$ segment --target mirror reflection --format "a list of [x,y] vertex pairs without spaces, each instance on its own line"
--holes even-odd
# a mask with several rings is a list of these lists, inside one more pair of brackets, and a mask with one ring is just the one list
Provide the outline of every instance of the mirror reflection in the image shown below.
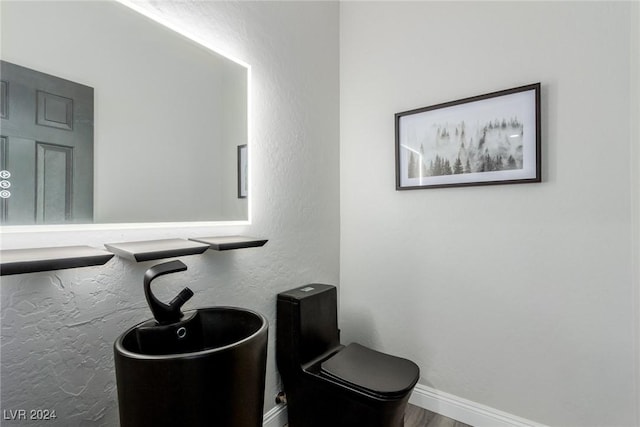
[[247,68],[180,35],[117,2],[2,1],[1,6],[2,118],[0,133],[0,168],[8,178],[3,178],[0,215],[1,225],[20,225],[74,223],[129,223],[246,220],[248,216],[246,192],[246,151],[242,147],[247,144]]

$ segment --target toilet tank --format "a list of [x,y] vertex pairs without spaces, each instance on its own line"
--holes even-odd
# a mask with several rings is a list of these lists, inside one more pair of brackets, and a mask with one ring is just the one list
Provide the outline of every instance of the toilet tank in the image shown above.
[[278,366],[281,371],[285,368],[285,364],[299,367],[328,351],[340,345],[340,339],[337,321],[337,291],[335,286],[322,284],[310,284],[278,294],[277,303],[277,352]]

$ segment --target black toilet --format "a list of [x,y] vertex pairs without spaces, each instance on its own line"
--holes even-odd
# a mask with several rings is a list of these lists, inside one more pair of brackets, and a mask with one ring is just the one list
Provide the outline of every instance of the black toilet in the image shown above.
[[337,292],[335,286],[320,284],[311,284],[280,293],[277,299],[277,347],[276,351],[277,365],[282,379],[287,400],[289,427],[403,427],[404,412],[412,390],[419,378],[419,367],[411,361],[375,351],[356,343],[341,346],[337,321]]

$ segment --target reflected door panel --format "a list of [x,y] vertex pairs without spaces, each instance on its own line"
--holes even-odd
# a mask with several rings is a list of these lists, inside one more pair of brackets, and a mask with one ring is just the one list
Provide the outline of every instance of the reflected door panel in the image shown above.
[[[8,190],[11,195],[7,198],[3,198],[4,210],[3,225],[16,224],[35,224],[35,192],[36,188],[35,179],[36,174],[35,151],[35,141],[17,136],[8,136],[3,138],[4,144],[2,155],[3,170],[9,171],[12,175],[6,180],[10,182]],[[3,126],[2,132],[6,131]]]
[[3,61],[1,61],[1,73],[6,104],[0,132],[3,138],[3,145],[1,150],[3,169],[10,172],[10,197],[2,199],[2,225],[85,223],[93,221],[93,92],[92,88]]
[[69,222],[73,219],[72,204],[72,184],[73,178],[72,155],[73,151],[71,147],[58,146],[36,142],[36,223],[52,224]]

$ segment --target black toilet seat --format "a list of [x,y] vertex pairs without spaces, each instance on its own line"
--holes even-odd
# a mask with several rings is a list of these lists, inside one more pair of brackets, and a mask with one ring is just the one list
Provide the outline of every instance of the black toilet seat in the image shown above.
[[373,350],[356,343],[352,343],[321,364],[321,374],[367,393],[389,397],[401,395],[411,390],[419,379],[419,369],[417,365],[409,360],[393,356]]

